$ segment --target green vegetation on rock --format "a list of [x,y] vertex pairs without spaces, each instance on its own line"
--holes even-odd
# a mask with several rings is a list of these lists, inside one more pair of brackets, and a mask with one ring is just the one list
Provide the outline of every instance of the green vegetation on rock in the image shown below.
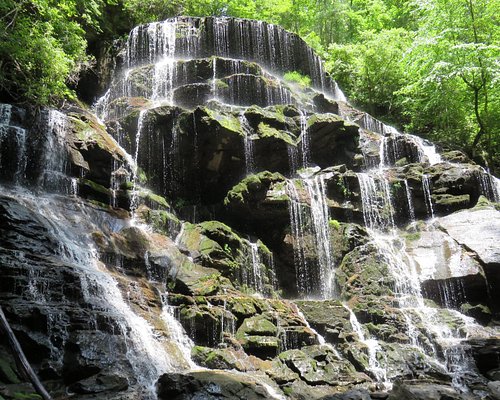
[[302,75],[300,72],[296,71],[290,71],[285,73],[283,77],[286,81],[297,84],[302,87],[305,88],[311,86],[311,79],[310,77],[306,75]]

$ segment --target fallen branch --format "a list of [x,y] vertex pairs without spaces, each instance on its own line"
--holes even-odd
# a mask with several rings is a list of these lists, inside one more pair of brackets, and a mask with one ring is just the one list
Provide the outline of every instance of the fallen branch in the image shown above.
[[0,305],[0,332],[5,333],[8,339],[9,344],[15,359],[17,367],[22,373],[32,384],[36,392],[45,400],[52,400],[52,398],[44,387],[29,363],[26,357],[5,316]]

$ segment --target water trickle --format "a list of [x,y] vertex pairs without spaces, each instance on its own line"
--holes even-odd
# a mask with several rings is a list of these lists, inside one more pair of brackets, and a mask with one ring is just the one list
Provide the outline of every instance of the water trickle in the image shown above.
[[141,110],[139,114],[136,133],[135,142],[134,162],[133,166],[132,175],[132,194],[130,208],[133,215],[138,205],[139,195],[138,183],[139,173],[138,161],[140,149],[140,142],[144,127],[144,121],[146,117],[148,110]]
[[[294,256],[298,289],[301,294],[311,295],[315,294],[323,298],[331,298],[333,294],[334,265],[333,265],[329,226],[329,212],[326,194],[325,175],[318,175],[313,177],[293,181],[287,180],[286,191],[290,200],[289,209],[293,240]],[[300,196],[296,186],[304,188],[303,195],[308,194],[309,205]],[[317,263],[310,260],[307,252],[313,249],[317,259]]]
[[213,73],[212,80],[212,95],[214,99],[217,99],[217,78],[216,80],[217,74],[217,69],[216,65],[217,63],[217,59],[218,58],[214,57],[212,59],[212,69]]
[[427,162],[431,165],[437,164],[442,162],[442,159],[440,155],[436,150],[435,145],[417,136],[412,135],[408,135],[413,141],[417,146],[418,151],[419,155],[419,162],[423,163]]
[[0,104],[0,125],[10,125],[11,118],[12,112],[12,106],[9,104]]
[[216,18],[213,23],[214,33],[214,38],[215,54],[219,56],[225,57],[229,56],[230,51],[229,46],[229,19],[225,18]]
[[368,369],[372,374],[376,381],[384,384],[385,389],[390,389],[393,385],[388,381],[387,374],[387,368],[381,365],[378,359],[377,355],[380,354],[383,356],[383,351],[377,339],[369,337],[367,338],[362,327],[353,311],[345,304],[343,304],[344,308],[349,312],[351,326],[361,342],[366,345],[368,352]]
[[296,275],[297,288],[300,294],[310,294],[313,290],[309,277],[312,276],[310,261],[306,256],[306,242],[307,238],[303,228],[306,228],[304,211],[299,194],[293,180],[288,180],[286,183],[286,191],[289,197],[289,209],[294,256],[294,260]]
[[385,230],[394,228],[394,208],[390,191],[389,182],[382,171],[373,171],[369,173],[357,173],[360,188],[364,221],[366,226],[372,229],[378,229]]
[[430,179],[428,175],[423,173],[422,178],[422,185],[424,196],[425,202],[427,209],[428,216],[431,218],[434,218],[434,211],[431,194],[430,183]]
[[245,161],[246,171],[247,175],[255,172],[254,146],[253,141],[251,137],[254,133],[254,132],[247,119],[243,111],[241,111],[239,115],[239,119],[242,130],[244,135],[243,137],[244,143]]
[[347,102],[347,99],[345,95],[338,85],[337,82],[334,82],[334,99],[338,101]]
[[193,342],[187,335],[179,321],[176,317],[177,307],[168,304],[168,293],[161,293],[162,309],[161,317],[165,323],[168,329],[168,333],[170,340],[176,344],[181,354],[184,363],[192,369],[196,368],[197,366],[192,360],[191,355],[191,351],[194,346]]
[[415,221],[415,213],[412,196],[411,191],[406,178],[404,181],[404,183],[407,203],[408,213],[411,223]]
[[40,174],[37,182],[38,186],[50,190],[60,190],[66,193],[70,190],[61,190],[64,186],[67,189],[67,178],[65,174],[66,168],[67,155],[64,141],[66,134],[67,119],[66,115],[56,110],[50,109],[46,115],[46,125],[47,133],[44,138],[41,163],[40,167]]
[[[69,266],[79,279],[84,301],[97,312],[105,312],[119,330],[114,333],[122,337],[127,350],[125,355],[143,393],[141,398],[152,399],[156,397],[154,384],[160,375],[178,368],[176,363],[165,350],[162,343],[158,340],[153,329],[145,319],[135,314],[124,299],[116,281],[99,258],[98,252],[91,238],[91,232],[103,230],[102,226],[94,225],[94,221],[101,221],[99,217],[93,218],[95,211],[74,199],[42,194],[33,195],[18,190],[12,194],[13,200],[37,214],[44,222],[48,235],[58,240],[57,257]],[[43,288],[34,285],[31,293],[41,301],[45,301]],[[114,354],[110,352],[108,362],[114,362]],[[9,192],[4,191],[4,196]]]
[[302,168],[308,168],[310,164],[310,140],[308,132],[308,121],[306,113],[302,110],[299,110],[300,114],[300,135],[301,141],[302,163]]
[[492,181],[492,185],[494,189],[494,201],[496,202],[500,202],[500,179],[493,176],[491,176]]
[[249,244],[251,259],[251,268],[253,277],[253,287],[256,292],[262,293],[264,288],[264,283],[262,267],[261,258],[260,259],[258,244],[250,241],[247,243]]
[[78,178],[71,178],[71,186],[70,195],[74,197],[77,197],[78,195]]
[[309,195],[310,201],[310,207],[315,237],[315,241],[319,266],[319,279],[322,284],[321,291],[322,298],[331,298],[333,294],[333,289],[334,267],[332,257],[331,241],[330,238],[329,211],[327,202],[325,176],[323,175],[318,175],[313,178],[302,180]]

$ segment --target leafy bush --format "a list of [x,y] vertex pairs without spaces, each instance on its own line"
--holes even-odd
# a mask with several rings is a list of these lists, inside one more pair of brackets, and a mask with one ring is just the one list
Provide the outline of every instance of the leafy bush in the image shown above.
[[303,75],[296,71],[289,71],[284,74],[284,80],[288,82],[295,83],[302,87],[306,88],[311,86],[311,79],[308,75]]

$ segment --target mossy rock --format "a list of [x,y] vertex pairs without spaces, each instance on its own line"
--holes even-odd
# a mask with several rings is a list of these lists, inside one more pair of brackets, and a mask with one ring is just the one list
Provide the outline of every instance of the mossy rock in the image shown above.
[[336,276],[336,282],[341,291],[342,297],[348,299],[353,296],[366,295],[372,295],[383,296],[392,294],[392,287],[394,287],[394,278],[389,271],[387,261],[381,256],[373,245],[367,244],[356,248],[345,256],[341,264],[337,269]]
[[299,374],[301,378],[309,384],[314,385],[337,385],[341,382],[348,382],[352,383],[366,381],[366,377],[358,374],[350,363],[341,361],[328,346],[308,346],[299,350],[295,349],[280,353],[279,359],[289,367],[293,371]]
[[243,204],[250,199],[259,195],[260,193],[265,195],[272,183],[285,182],[285,177],[278,173],[273,173],[268,171],[264,171],[257,174],[249,175],[231,189],[224,200],[224,205],[237,204]]
[[200,346],[194,346],[191,353],[194,362],[203,367],[214,369],[235,369],[241,371],[245,371],[246,369],[241,360],[245,355],[230,348],[216,349]]
[[233,289],[232,283],[226,278],[218,274],[214,274],[207,276],[203,277],[191,285],[191,288],[194,296],[212,296],[221,293],[223,293],[225,289]]
[[272,362],[271,368],[266,371],[266,374],[272,379],[280,385],[300,379],[299,375],[291,369],[279,358],[275,358]]
[[180,220],[173,214],[169,211],[161,210],[154,210],[144,206],[138,208],[137,212],[144,221],[148,224],[152,226],[154,230],[170,236],[174,233],[176,234],[180,229],[182,224]]
[[231,134],[236,134],[242,136],[244,135],[239,119],[231,113],[227,113],[205,107],[203,108],[199,108],[204,116],[202,116],[202,120],[209,126],[217,126],[221,129]]
[[0,358],[0,382],[6,383],[9,384],[17,384],[21,382],[15,370],[8,360],[3,358]]
[[[256,130],[259,124],[263,122],[272,127],[278,129],[284,129],[287,124],[287,120],[285,116],[285,107],[272,106],[267,108],[262,108],[253,104],[252,106],[247,108],[245,112],[245,116],[249,122],[252,127]],[[292,106],[295,111],[293,114],[298,115],[298,112],[296,108]]]
[[250,335],[238,340],[242,346],[246,353],[250,354],[263,359],[269,359],[273,358],[278,354],[280,346],[280,339],[273,336],[268,336]]
[[246,318],[252,316],[256,314],[258,309],[256,303],[254,299],[250,297],[230,297],[228,300],[228,306],[232,313],[239,318]]
[[236,339],[243,339],[247,336],[251,335],[268,336],[276,336],[278,332],[276,325],[263,315],[257,315],[252,317],[246,318],[238,329],[236,333]]
[[265,139],[274,138],[296,147],[295,139],[293,135],[288,132],[283,130],[279,130],[271,126],[264,122],[260,122],[257,128],[257,133],[260,139]]

